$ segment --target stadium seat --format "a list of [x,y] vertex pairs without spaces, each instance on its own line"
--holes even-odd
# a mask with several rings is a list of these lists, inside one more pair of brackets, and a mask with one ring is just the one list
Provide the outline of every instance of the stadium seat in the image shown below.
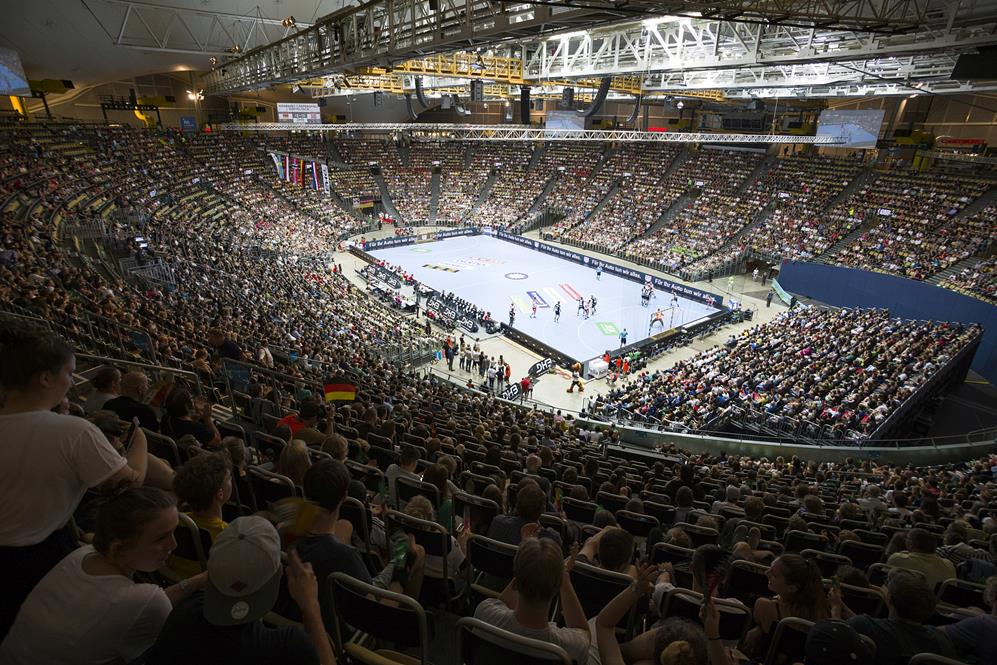
[[842,556],[849,558],[854,566],[864,570],[873,565],[881,562],[885,551],[883,547],[879,545],[845,540],[837,544],[836,553]]
[[790,663],[803,662],[805,657],[805,646],[808,633],[814,622],[794,617],[783,617],[770,629],[773,633],[772,640],[764,660],[764,665],[778,665],[782,663]]
[[425,576],[426,583],[435,579],[449,608],[460,594],[455,576],[458,571],[450,570],[448,561],[453,542],[452,538],[445,527],[435,522],[419,519],[388,508],[383,515],[386,533],[391,534],[402,531],[413,536],[416,543],[423,547],[427,555],[440,557],[443,569],[438,574],[428,570]]
[[[402,594],[387,591],[355,579],[344,573],[332,573],[327,581],[331,600],[331,611],[325,619],[327,630],[333,639],[338,659],[343,662],[357,662],[372,665],[387,665],[391,663],[410,665],[413,661],[419,665],[429,665],[429,648],[433,633],[428,615],[417,601]],[[390,649],[375,649],[365,645],[366,637],[407,650],[403,654]],[[350,637],[345,634],[347,625],[358,632]]]
[[299,495],[298,490],[291,479],[256,466],[251,466],[248,470],[249,476],[258,505],[263,506],[271,506],[283,499],[289,498]]
[[[713,598],[720,613],[720,636],[724,641],[737,643],[743,638],[751,624],[752,617],[751,610],[746,606],[738,602],[727,599]],[[703,594],[683,588],[675,588],[668,591],[664,596],[659,613],[661,617],[682,617],[694,622],[700,622],[700,616],[704,599]]]
[[471,535],[467,542],[467,569],[468,587],[473,593],[486,597],[498,597],[502,589],[514,575],[514,560],[518,547],[477,535]]
[[[586,617],[594,617],[614,598],[623,590],[629,587],[634,581],[628,574],[614,572],[576,561],[571,571],[571,581]],[[629,613],[620,622],[618,628],[624,632],[627,639],[632,635],[636,622],[638,605],[634,604]]]
[[736,598],[749,607],[753,607],[754,601],[759,597],[771,597],[775,594],[769,589],[767,576],[768,566],[739,559],[730,562],[723,588],[726,596]]
[[508,665],[513,662],[519,665],[574,665],[566,652],[559,646],[543,641],[523,637],[490,625],[472,617],[463,617],[457,621],[458,652],[463,665]]
[[820,569],[823,577],[829,578],[834,576],[840,566],[852,566],[852,561],[848,557],[810,549],[804,549],[800,553],[804,558],[814,559]]

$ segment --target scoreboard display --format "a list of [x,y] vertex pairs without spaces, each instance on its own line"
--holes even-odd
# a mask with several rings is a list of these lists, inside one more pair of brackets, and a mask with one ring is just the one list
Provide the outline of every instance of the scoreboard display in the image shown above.
[[278,122],[293,124],[321,124],[321,114],[318,104],[290,103],[277,103],[277,112]]

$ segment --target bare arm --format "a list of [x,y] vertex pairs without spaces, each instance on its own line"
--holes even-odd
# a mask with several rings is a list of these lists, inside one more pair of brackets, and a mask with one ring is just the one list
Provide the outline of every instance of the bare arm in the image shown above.
[[292,550],[290,563],[287,567],[286,572],[288,579],[288,590],[301,610],[302,620],[306,632],[310,638],[318,656],[321,665],[335,665],[336,661],[329,638],[323,623],[318,598],[318,590],[317,581],[310,564],[302,563],[296,551]]
[[203,572],[166,588],[164,592],[174,607],[192,593],[202,589],[207,585],[207,572]]
[[560,596],[563,616],[566,627],[580,629],[589,634],[588,622],[571,582],[570,575],[578,551],[576,543],[564,567]]
[[[633,584],[621,592],[605,606],[596,618],[595,629],[601,662],[605,665],[624,665],[625,661],[615,633],[615,627],[630,610],[640,597],[649,593],[652,588],[651,579],[657,572],[656,567],[643,565],[638,568],[638,577]],[[641,640],[642,636],[633,641]],[[633,643],[628,643],[628,648]]]
[[144,430],[140,427],[136,427],[134,433],[131,444],[125,455],[129,467],[137,473],[137,480],[133,481],[137,485],[143,484],[145,480],[148,467],[148,446],[146,436]]

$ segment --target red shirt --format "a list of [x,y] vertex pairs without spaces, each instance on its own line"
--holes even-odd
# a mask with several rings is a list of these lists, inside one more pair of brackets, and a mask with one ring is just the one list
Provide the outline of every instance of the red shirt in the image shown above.
[[296,414],[291,414],[278,421],[277,426],[285,425],[289,427],[293,437],[299,431],[306,425],[298,419]]

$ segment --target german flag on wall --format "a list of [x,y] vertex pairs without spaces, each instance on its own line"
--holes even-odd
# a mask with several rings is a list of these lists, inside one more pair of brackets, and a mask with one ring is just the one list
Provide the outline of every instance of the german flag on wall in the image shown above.
[[328,383],[324,385],[325,402],[328,402],[340,400],[351,401],[355,400],[356,394],[356,386],[351,384],[343,383]]

